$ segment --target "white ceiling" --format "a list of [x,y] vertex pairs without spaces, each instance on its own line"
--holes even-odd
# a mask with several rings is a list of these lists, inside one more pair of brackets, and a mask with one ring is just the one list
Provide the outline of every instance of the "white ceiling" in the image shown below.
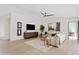
[[67,4],[63,4],[65,5],[61,4],[15,4],[13,5],[9,4],[5,5],[7,4],[3,5],[0,5],[0,16],[7,13],[14,12],[20,13],[26,15],[35,16],[40,17],[41,16],[40,11],[42,10],[43,11],[47,9],[47,12],[55,14],[55,16],[79,16],[79,5],[75,4],[77,5],[73,4],[74,5]]

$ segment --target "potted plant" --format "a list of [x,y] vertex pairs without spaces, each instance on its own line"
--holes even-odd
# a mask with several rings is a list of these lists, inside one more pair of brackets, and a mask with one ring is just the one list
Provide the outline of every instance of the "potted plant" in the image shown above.
[[40,32],[40,37],[43,37],[41,36],[45,33],[43,33],[45,28],[44,25],[40,25],[40,29],[41,33]]
[[45,28],[44,25],[40,25],[40,31],[43,32]]

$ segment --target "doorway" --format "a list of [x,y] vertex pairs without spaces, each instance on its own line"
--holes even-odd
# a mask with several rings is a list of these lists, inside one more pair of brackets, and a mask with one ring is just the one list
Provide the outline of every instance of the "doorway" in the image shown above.
[[79,27],[78,23],[79,25],[78,21],[71,21],[73,22],[69,22],[69,27],[68,31],[69,29],[68,34],[69,40],[78,40],[78,25]]

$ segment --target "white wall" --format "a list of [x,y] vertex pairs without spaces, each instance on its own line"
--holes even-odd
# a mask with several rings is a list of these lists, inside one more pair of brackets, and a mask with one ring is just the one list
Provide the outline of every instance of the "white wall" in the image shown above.
[[0,39],[5,40],[10,39],[10,14],[7,14],[0,17]]
[[[11,29],[10,33],[10,37],[11,41],[23,39],[23,34],[26,30],[26,24],[35,24],[35,28],[36,26],[35,31],[39,31],[40,21],[39,19],[34,18],[30,17],[27,15],[23,15],[16,13],[11,13],[11,20],[10,31]],[[22,22],[22,36],[17,36],[17,22]]]
[[[16,5],[18,4],[12,5],[7,5],[9,4],[5,5],[0,5],[0,15],[4,15],[3,14],[14,12],[11,14],[11,19],[13,19],[9,22],[11,23],[10,28],[11,31],[10,32],[10,38],[12,38],[12,40],[17,40],[15,39],[19,40],[16,38],[21,38],[21,39],[24,37],[17,37],[16,34],[16,21],[21,21],[26,24],[27,23],[31,23],[38,24],[36,26],[36,30],[39,31],[39,24],[44,24],[46,28],[48,27],[48,23],[57,22],[61,22],[61,31],[68,35],[68,22],[71,21],[78,21],[79,19],[75,18],[77,17],[72,17],[74,16],[79,16],[79,4],[74,5],[76,4],[70,4],[72,5],[68,4],[66,5],[65,3],[64,5],[62,4],[58,5],[60,4],[36,4],[38,5],[34,4],[28,4],[30,5],[25,4],[21,5],[22,4]],[[42,16],[40,12],[42,10],[46,11],[43,9],[47,9],[47,12],[51,13],[55,15],[54,17],[50,17],[42,18]],[[1,23],[0,21],[0,27],[6,28],[4,24],[5,20],[2,24],[2,22],[0,19]],[[7,31],[6,31],[2,29],[0,29],[2,33],[3,36],[5,32],[8,32],[9,34],[8,30],[9,31],[8,27],[7,27]],[[23,25],[24,29],[23,27],[23,31],[25,31],[25,25]],[[9,25],[8,21],[7,23],[7,26]],[[67,16],[71,16],[71,17],[66,17]],[[46,29],[45,29],[46,31],[48,30]],[[65,16],[65,17],[61,17],[64,16]]]
[[[41,23],[40,19],[39,19],[35,17],[35,18],[31,16],[31,17],[27,15],[23,15],[18,13],[9,13],[11,14],[7,14],[0,17],[0,39],[1,39],[5,40],[10,39],[11,41],[23,39],[23,34],[26,30],[26,24],[35,24],[35,31],[38,31],[39,33],[39,27]],[[22,22],[22,36],[17,36],[17,22]],[[33,31],[32,30],[32,32],[33,32]]]
[[4,28],[4,24],[2,20],[0,20],[0,39],[3,39],[5,34],[4,31],[5,31]]
[[47,17],[42,20],[44,22],[42,22],[45,26],[45,31],[49,31],[47,30],[48,28],[48,23],[58,22],[62,23],[61,24],[60,28],[61,32],[65,33],[67,40],[68,38],[68,26],[69,22],[74,21],[79,21],[79,17],[59,17],[55,16],[57,17]]

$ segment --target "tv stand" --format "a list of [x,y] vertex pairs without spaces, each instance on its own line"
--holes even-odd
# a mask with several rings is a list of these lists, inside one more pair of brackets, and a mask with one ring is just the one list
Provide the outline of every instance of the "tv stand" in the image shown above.
[[26,39],[38,37],[38,32],[24,32],[24,39]]

